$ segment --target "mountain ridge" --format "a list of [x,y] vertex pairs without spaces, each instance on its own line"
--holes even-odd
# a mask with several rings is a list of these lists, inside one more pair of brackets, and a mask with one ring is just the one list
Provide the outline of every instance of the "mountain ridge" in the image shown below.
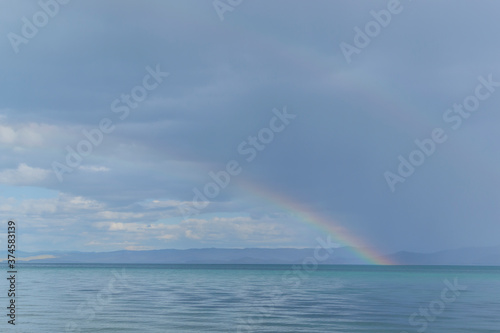
[[[33,252],[17,252],[18,260],[33,263],[72,263],[135,264],[301,264],[307,259],[310,263],[325,264],[367,264],[367,262],[354,254],[352,247],[345,247],[322,249],[319,254],[315,248],[245,248],[241,249],[211,248],[140,250],[120,250],[105,252],[53,251]],[[500,265],[500,245],[490,247],[473,247],[445,250],[429,253],[423,253],[407,251],[400,251],[382,256],[381,259],[387,260],[398,265],[473,265],[496,266]]]

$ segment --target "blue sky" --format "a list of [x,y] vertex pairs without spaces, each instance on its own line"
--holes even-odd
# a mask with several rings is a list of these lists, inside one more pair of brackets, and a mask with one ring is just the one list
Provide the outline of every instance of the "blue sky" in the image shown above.
[[[84,251],[208,247],[313,247],[323,232],[303,222],[297,214],[248,189],[248,183],[304,205],[383,252],[405,250],[425,252],[467,246],[498,245],[500,207],[499,138],[500,67],[496,37],[499,5],[495,2],[448,1],[232,1],[214,7],[213,1],[47,1],[3,2],[0,22],[1,74],[0,137],[0,218],[18,220],[21,251],[73,250]],[[204,189],[222,169],[231,177],[228,186],[208,187],[213,195],[204,194]],[[441,131],[442,142],[429,143],[435,130]],[[197,188],[204,195],[192,206]],[[185,215],[186,208],[195,208],[198,213]],[[346,55],[345,44],[356,51]],[[419,150],[416,139],[425,147]],[[460,111],[453,106],[465,104]]]

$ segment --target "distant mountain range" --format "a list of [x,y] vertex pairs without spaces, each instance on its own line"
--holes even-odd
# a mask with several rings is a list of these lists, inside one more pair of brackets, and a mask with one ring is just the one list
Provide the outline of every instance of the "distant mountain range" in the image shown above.
[[[278,248],[274,249],[262,248],[232,249],[206,248],[204,249],[197,249],[177,250],[173,249],[137,251],[89,252],[39,252],[35,253],[17,252],[18,261],[41,263],[110,263],[159,264],[299,264],[309,257],[314,257],[315,249]],[[475,265],[500,266],[500,246],[496,247],[487,247],[465,248],[429,253],[399,252],[386,255],[384,258],[401,265]],[[352,248],[347,247],[333,248],[328,255],[324,249],[319,253],[320,259],[319,264],[362,264],[366,263],[354,254]]]
[[441,251],[427,254],[401,251],[388,256],[392,261],[409,265],[473,265],[496,266],[500,266],[500,246],[495,247],[484,247],[462,248],[458,249]]

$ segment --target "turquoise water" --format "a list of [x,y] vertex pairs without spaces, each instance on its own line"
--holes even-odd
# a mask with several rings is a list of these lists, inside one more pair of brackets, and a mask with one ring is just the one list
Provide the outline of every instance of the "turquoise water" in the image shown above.
[[[17,275],[16,325],[14,329],[7,322],[7,282],[0,283],[2,311],[0,332],[291,332],[468,332],[500,332],[500,267],[366,266],[331,266],[309,267],[281,265],[151,265],[23,264]],[[457,285],[450,291],[450,285]]]

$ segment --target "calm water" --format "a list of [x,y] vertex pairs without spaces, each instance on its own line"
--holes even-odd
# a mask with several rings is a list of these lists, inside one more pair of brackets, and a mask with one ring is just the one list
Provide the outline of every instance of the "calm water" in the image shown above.
[[7,323],[7,284],[5,278],[1,284],[0,299],[2,309],[0,332],[248,332],[435,332],[500,332],[500,267],[458,267],[404,266],[394,267],[366,266],[324,266],[307,271],[303,268],[284,265],[45,265],[25,264],[19,268],[17,286],[18,292],[16,325],[14,330]]

